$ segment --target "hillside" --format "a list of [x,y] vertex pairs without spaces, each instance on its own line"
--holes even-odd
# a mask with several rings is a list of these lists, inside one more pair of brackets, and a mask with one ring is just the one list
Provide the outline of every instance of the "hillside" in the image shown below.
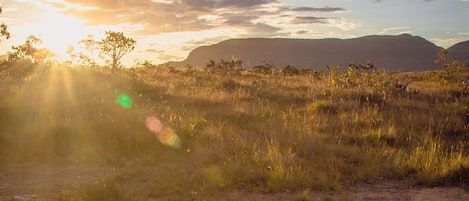
[[451,58],[462,61],[467,60],[469,60],[469,41],[465,41],[456,44],[449,48],[448,49],[448,54]]
[[249,68],[261,64],[265,61],[272,63],[279,69],[289,64],[300,68],[307,67],[312,67],[316,69],[321,69],[328,65],[335,65],[340,64],[344,66],[350,63],[358,63],[362,64],[369,61],[380,67],[393,71],[414,71],[438,69],[441,68],[433,63],[437,54],[442,48],[420,37],[406,34],[397,36],[368,36],[351,39],[269,39],[265,38],[233,39],[221,42],[217,44],[197,48],[190,53],[187,59],[181,62],[173,62],[168,64],[175,66],[191,65],[196,67],[205,66],[210,59],[216,60],[237,58],[244,61],[245,67]]

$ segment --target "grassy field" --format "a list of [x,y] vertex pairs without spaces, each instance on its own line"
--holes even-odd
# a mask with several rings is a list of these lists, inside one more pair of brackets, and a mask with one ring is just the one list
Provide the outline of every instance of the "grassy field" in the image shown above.
[[202,197],[216,193],[237,190],[262,193],[319,191],[336,192],[354,184],[382,180],[402,180],[412,185],[437,186],[448,185],[469,186],[469,72],[467,68],[448,68],[437,72],[391,73],[379,69],[367,70],[348,69],[340,71],[331,68],[323,73],[291,75],[281,72],[265,73],[232,70],[216,72],[202,69],[177,69],[166,67],[121,69],[113,73],[105,68],[70,67],[21,62],[13,64],[3,64],[0,68],[0,164],[7,164],[81,166],[94,165],[111,166],[125,170],[90,183],[62,190],[54,198],[61,201],[82,200],[140,200],[165,197],[176,200],[189,200],[195,195]]

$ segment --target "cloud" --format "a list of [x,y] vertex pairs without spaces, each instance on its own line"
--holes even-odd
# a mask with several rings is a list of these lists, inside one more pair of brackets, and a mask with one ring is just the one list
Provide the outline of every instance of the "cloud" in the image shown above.
[[143,52],[150,53],[163,53],[163,51],[162,50],[152,49],[147,49]]
[[327,21],[324,21],[328,18],[317,17],[309,16],[307,17],[296,17],[293,21],[292,19],[291,23],[296,24],[307,24],[322,23],[327,23]]
[[223,24],[231,26],[243,25],[247,25],[252,23],[250,22],[258,17],[255,16],[249,15],[224,14],[222,16],[224,20],[224,22]]
[[332,12],[341,11],[345,11],[345,9],[337,7],[325,7],[321,8],[307,7],[297,7],[292,9],[293,11],[308,12]]
[[275,2],[275,0],[182,0],[181,2],[180,0],[180,5],[186,5],[199,10],[202,9],[227,8],[225,7],[244,8],[251,7],[266,4]]
[[310,31],[306,30],[298,30],[300,31],[296,31],[295,34],[300,35],[305,35],[310,33]]
[[448,48],[458,43],[465,41],[467,41],[467,38],[461,37],[455,37],[451,38],[431,38],[430,40],[434,42],[436,44],[444,48]]
[[291,7],[278,0],[64,0],[60,1],[54,0],[37,0],[41,4],[50,7],[63,14],[81,19],[91,29],[122,31],[138,41],[138,46],[131,56],[125,58],[131,62],[132,58],[152,59],[158,62],[184,58],[192,50],[197,47],[214,43],[231,38],[252,37],[289,37],[301,35],[303,37],[314,37],[317,29],[332,31],[328,27],[350,30],[357,26],[344,19],[333,19],[326,14],[346,11],[342,8],[325,6],[321,7],[305,6]]
[[250,24],[250,26],[244,26],[248,29],[246,29],[250,34],[259,35],[276,35],[276,32],[282,29],[265,23],[256,23],[254,24]]
[[[407,1],[417,1],[428,2],[432,2],[436,0],[404,0]],[[388,1],[386,0],[373,0],[374,3],[381,3],[385,1]],[[468,1],[466,0],[461,0],[464,1]]]
[[67,6],[68,5],[63,2],[59,2],[47,0],[41,0],[42,2],[46,2],[48,4],[52,7],[59,9],[65,9]]
[[85,19],[88,25],[93,25],[97,26],[106,25],[137,25],[142,28],[138,31],[140,35],[151,35],[171,32],[200,31],[213,29],[217,29],[221,27],[234,28],[247,32],[264,35],[277,33],[282,29],[274,23],[262,19],[274,19],[289,16],[290,23],[299,24],[330,23],[324,17],[318,16],[304,16],[305,12],[312,13],[319,13],[344,11],[344,8],[334,7],[290,7],[286,6],[277,0],[116,0],[65,0],[60,3],[48,0],[40,0],[45,4],[62,9],[65,14],[76,16],[81,19]]
[[344,18],[339,18],[341,19],[330,19],[326,20],[330,22],[328,22],[328,26],[335,27],[340,29],[344,31],[348,31],[356,29],[361,26],[360,24],[351,22]]
[[410,33],[412,32],[411,27],[407,26],[402,26],[400,27],[396,27],[384,28],[379,32],[376,33],[378,34],[397,34]]

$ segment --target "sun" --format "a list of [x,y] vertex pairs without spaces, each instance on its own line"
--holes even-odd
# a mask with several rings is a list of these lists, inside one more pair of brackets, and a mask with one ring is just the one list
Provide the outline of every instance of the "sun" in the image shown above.
[[88,34],[89,28],[85,26],[85,21],[76,18],[71,16],[64,15],[60,13],[50,12],[40,14],[40,21],[32,26],[30,28],[32,33],[41,39],[42,43],[41,47],[46,48],[51,50],[59,56],[57,57],[67,57],[67,48],[70,46],[76,46],[79,41],[85,38]]

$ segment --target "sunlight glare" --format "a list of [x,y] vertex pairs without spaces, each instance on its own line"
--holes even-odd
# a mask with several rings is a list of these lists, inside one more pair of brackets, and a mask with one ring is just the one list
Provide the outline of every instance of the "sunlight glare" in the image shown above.
[[42,47],[47,48],[51,50],[63,58],[67,56],[67,48],[71,45],[76,46],[79,40],[83,39],[89,34],[85,24],[85,20],[80,20],[71,16],[68,16],[52,11],[46,13],[42,13],[39,17],[38,22],[28,26],[27,28],[30,29],[29,33],[39,37],[42,41]]

